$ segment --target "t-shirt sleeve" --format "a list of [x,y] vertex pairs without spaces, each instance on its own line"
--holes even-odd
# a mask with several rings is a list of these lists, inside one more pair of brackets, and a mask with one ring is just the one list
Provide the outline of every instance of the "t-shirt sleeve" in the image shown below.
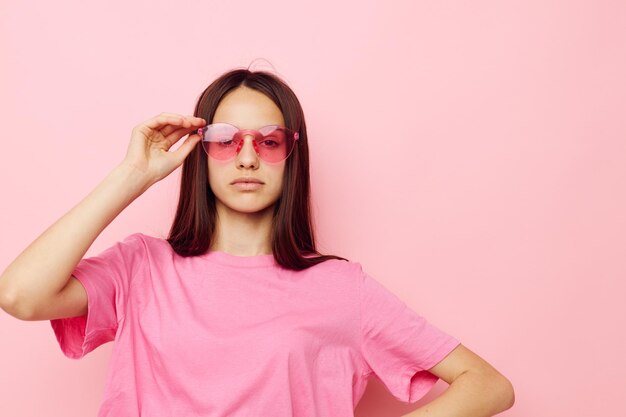
[[81,259],[72,273],[84,287],[87,293],[88,303],[88,312],[82,316],[53,319],[50,322],[56,338],[64,355],[73,359],[79,359],[102,344],[114,340],[119,322],[123,318],[130,284],[132,277],[138,274],[145,256],[145,247],[140,233],[133,233],[95,256]]
[[414,403],[425,395],[440,378],[427,371],[439,362],[462,342],[441,330],[410,308],[399,298],[371,276],[360,268],[361,283],[360,298],[361,320],[361,351],[366,364],[366,375],[373,373],[381,380],[393,396],[403,402]]

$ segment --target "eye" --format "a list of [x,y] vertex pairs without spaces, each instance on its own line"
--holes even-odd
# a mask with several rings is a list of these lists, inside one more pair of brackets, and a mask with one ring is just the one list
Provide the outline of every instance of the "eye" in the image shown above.
[[263,139],[258,143],[263,146],[269,148],[274,148],[282,146],[285,141],[285,134],[282,130],[278,129],[273,129],[270,133],[264,134]]
[[233,145],[234,141],[232,138],[233,137],[223,137],[225,138],[220,138],[217,142],[220,146],[227,147],[228,147]]
[[280,144],[276,141],[271,138],[266,138],[259,143],[266,147],[270,147],[270,148],[274,147],[278,147]]

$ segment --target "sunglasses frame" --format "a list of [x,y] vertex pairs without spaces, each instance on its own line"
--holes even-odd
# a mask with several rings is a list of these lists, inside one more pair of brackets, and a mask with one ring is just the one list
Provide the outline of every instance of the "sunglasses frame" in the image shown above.
[[[219,122],[210,124],[196,130],[196,133],[201,136],[201,145],[208,157],[209,156],[208,145],[205,147],[205,142],[209,143],[212,141],[205,140],[205,133],[211,126],[222,125],[230,126],[234,129],[233,138],[241,137],[241,139],[234,155],[228,159],[219,159],[212,156],[214,158],[220,161],[224,162],[233,160],[239,153],[243,145],[243,138],[247,135],[253,135],[253,146],[258,157],[266,163],[273,164],[277,164],[286,160],[292,153],[299,138],[299,133],[281,125],[269,125],[261,127],[257,130],[253,129],[241,129],[232,124],[224,122]],[[277,128],[284,131],[288,138],[293,138],[293,144],[285,158],[279,161],[268,161],[261,157],[260,152],[257,146],[257,141],[261,141],[266,136],[261,132],[270,127]],[[272,129],[273,131],[277,129]]]

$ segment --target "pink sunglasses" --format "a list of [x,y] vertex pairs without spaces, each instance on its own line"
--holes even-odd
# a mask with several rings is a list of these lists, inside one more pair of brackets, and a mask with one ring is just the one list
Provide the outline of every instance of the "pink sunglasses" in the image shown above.
[[292,152],[296,142],[299,138],[299,134],[286,127],[277,125],[270,125],[262,127],[258,130],[248,129],[240,129],[233,125],[226,123],[215,123],[200,128],[196,131],[202,137],[202,146],[206,153],[217,160],[226,161],[234,158],[239,152],[244,144],[243,140],[246,135],[253,135],[252,143],[257,154],[264,161],[270,163],[278,163],[284,161]]

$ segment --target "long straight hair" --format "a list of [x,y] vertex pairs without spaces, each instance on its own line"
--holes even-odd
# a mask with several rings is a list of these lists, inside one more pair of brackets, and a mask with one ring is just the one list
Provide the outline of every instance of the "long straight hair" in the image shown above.
[[[313,226],[311,221],[310,198],[309,154],[306,127],[303,110],[296,96],[289,86],[277,76],[268,72],[237,68],[224,73],[208,86],[200,96],[194,110],[194,116],[203,118],[210,124],[220,101],[228,92],[240,86],[245,86],[261,92],[271,99],[282,112],[286,127],[300,134],[291,155],[287,158],[283,178],[283,188],[274,208],[272,220],[271,245],[274,258],[283,267],[294,270],[301,270],[330,259],[348,260],[340,256],[320,254],[316,249]],[[216,198],[209,184],[207,174],[207,156],[199,141],[183,162],[178,206],[167,240],[177,254],[184,256],[194,256],[206,253],[212,245],[216,228]]]

